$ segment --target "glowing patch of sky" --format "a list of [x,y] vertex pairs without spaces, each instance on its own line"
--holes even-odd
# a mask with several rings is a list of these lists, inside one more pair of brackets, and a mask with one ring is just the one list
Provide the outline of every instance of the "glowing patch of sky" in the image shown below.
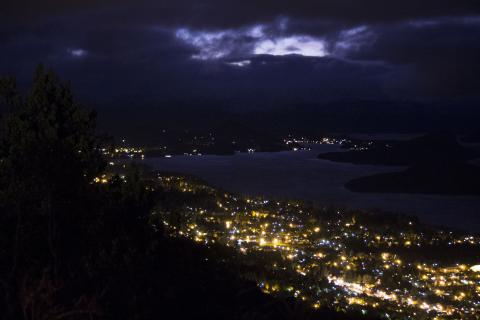
[[245,67],[250,65],[251,63],[251,61],[249,60],[244,60],[240,61],[228,62],[227,64],[232,66],[239,67]]
[[83,57],[87,55],[87,51],[83,49],[69,49],[68,52],[72,57],[79,58]]
[[338,39],[334,42],[334,53],[337,55],[342,56],[345,51],[352,50],[359,50],[364,43],[371,40],[374,35],[372,31],[366,26],[359,26],[354,28],[348,29],[340,32]]
[[289,37],[270,39],[262,40],[255,44],[254,50],[253,54],[264,54],[278,56],[289,55],[293,54],[311,57],[322,57],[328,55],[325,43],[323,40],[307,36],[289,36]]
[[225,57],[229,55],[234,48],[222,44],[228,38],[232,36],[231,31],[207,32],[193,32],[188,29],[179,29],[176,33],[177,38],[194,47],[198,50],[198,53],[192,56],[192,58],[201,60],[205,60],[220,59]]
[[264,36],[264,27],[261,25],[257,25],[259,26],[255,26],[249,29],[247,33],[248,35],[254,38],[260,38]]
[[175,32],[177,38],[194,47],[198,52],[192,56],[192,58],[202,60],[209,60],[220,59],[233,56],[234,52],[243,54],[244,56],[265,54],[278,56],[295,54],[312,57],[322,57],[327,55],[326,44],[322,39],[304,35],[297,35],[268,37],[265,33],[263,25],[257,25],[246,29],[211,32],[192,31],[185,28],[179,29]]
[[367,31],[368,27],[364,26],[361,26],[346,30],[345,30],[341,33],[343,37],[352,37],[362,33],[366,31]]

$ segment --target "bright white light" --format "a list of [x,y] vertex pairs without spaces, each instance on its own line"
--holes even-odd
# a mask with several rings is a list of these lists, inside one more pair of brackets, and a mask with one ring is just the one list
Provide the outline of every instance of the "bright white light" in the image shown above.
[[69,49],[68,51],[71,56],[78,58],[83,57],[87,55],[87,51],[83,49]]
[[323,57],[327,55],[325,43],[323,40],[318,39],[308,36],[291,36],[283,38],[262,40],[255,44],[254,54],[264,54],[278,56],[297,54],[298,55],[313,57]]
[[226,63],[232,66],[241,67],[245,67],[250,65],[251,63],[251,61],[249,60],[241,60],[243,61],[238,61]]
[[480,265],[475,265],[470,268],[472,270],[470,271],[476,272],[480,272]]

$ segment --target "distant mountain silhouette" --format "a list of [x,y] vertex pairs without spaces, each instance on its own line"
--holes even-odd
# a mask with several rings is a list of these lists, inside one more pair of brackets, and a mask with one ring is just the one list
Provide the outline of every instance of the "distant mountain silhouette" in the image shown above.
[[477,157],[476,152],[460,145],[457,140],[456,136],[450,133],[435,133],[416,138],[406,141],[377,141],[373,143],[372,147],[367,150],[340,152],[336,152],[320,154],[317,158],[341,162],[348,162],[357,164],[378,165],[408,166],[429,163],[439,163],[464,162]]

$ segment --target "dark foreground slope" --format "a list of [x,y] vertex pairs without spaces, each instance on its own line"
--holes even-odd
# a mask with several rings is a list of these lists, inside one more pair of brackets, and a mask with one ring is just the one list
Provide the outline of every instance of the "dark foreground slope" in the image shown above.
[[227,262],[221,261],[228,259],[227,254],[235,254],[224,250],[220,247],[212,250],[183,239],[163,239],[157,251],[153,253],[148,263],[141,262],[133,268],[118,275],[105,299],[110,314],[107,318],[114,319],[270,319],[369,319],[364,317],[339,313],[327,308],[316,310],[307,305],[291,299],[275,298],[260,291],[254,282],[243,280],[236,275]]

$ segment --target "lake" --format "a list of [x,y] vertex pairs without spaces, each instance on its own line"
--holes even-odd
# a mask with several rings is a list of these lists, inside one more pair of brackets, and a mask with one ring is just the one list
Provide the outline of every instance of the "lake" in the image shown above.
[[349,192],[343,185],[353,178],[379,173],[404,170],[402,167],[392,167],[360,165],[333,162],[316,158],[319,153],[341,150],[339,145],[313,145],[309,151],[292,151],[269,153],[255,153],[251,154],[241,153],[231,156],[206,155],[202,156],[175,156],[171,158],[147,158],[143,162],[156,170],[169,171],[195,175],[202,178],[212,185],[233,192],[244,194],[310,200],[320,203],[345,207],[366,209],[375,208],[387,211],[416,215],[420,220],[429,224],[446,226],[480,233],[480,196],[451,196],[392,194],[370,194]]

